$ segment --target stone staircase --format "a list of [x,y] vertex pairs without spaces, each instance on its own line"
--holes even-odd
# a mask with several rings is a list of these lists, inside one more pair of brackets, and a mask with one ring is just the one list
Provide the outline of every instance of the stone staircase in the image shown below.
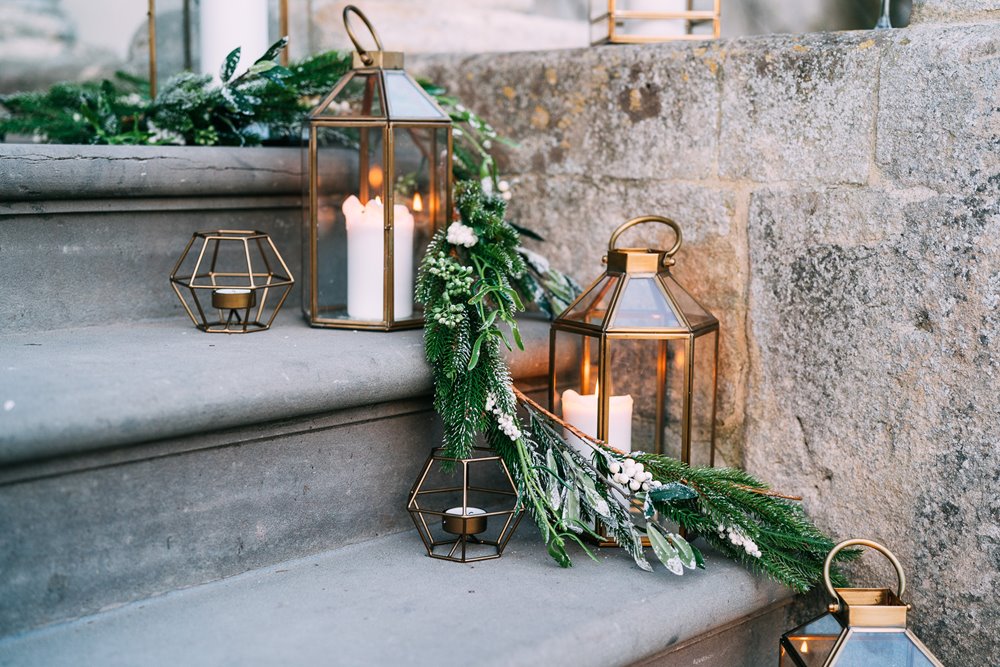
[[[256,227],[270,234],[298,276],[299,160],[297,151],[282,149],[148,149],[0,145],[0,508],[0,665],[434,664],[464,656],[478,664],[679,665],[757,666],[773,662],[779,633],[788,626],[789,592],[709,553],[707,571],[677,576],[643,574],[614,549],[599,552],[600,566],[578,553],[574,569],[562,570],[549,561],[532,526],[525,521],[502,560],[463,566],[426,558],[404,507],[406,493],[439,433],[419,331],[385,334],[311,329],[301,320],[297,289],[270,331],[246,336],[212,336],[191,327],[166,278],[193,230]],[[547,359],[547,322],[527,317],[522,324],[528,351],[511,356],[512,369],[522,387],[542,387]]]

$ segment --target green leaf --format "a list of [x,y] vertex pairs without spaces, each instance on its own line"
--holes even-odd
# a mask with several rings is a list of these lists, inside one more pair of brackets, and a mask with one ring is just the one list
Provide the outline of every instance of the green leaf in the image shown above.
[[288,44],[288,36],[284,36],[270,46],[265,52],[254,64],[264,61],[273,61],[278,55]]
[[228,82],[235,72],[241,57],[241,47],[235,47],[227,56],[220,70],[220,77],[222,82]]
[[472,371],[478,363],[482,344],[490,335],[490,331],[488,330],[481,333],[476,339],[473,345],[469,362],[466,369]]
[[656,502],[664,502],[668,503],[680,500],[690,500],[698,497],[697,492],[690,487],[679,482],[671,482],[649,490],[648,495]]
[[682,564],[689,569],[694,569],[697,565],[697,560],[695,556],[693,548],[685,539],[678,535],[673,533],[668,533],[666,536],[668,540],[676,549]]
[[696,566],[700,569],[705,569],[705,563],[704,556],[698,548],[693,545],[689,545],[693,551],[696,563]]
[[278,66],[273,60],[260,60],[255,62],[248,71],[251,75],[261,74]]
[[[574,525],[581,524],[580,517],[580,499],[576,489],[568,489],[562,511],[562,519],[572,530]],[[575,531],[580,532],[579,527]]]
[[660,531],[656,528],[654,524],[649,523],[646,528],[649,539],[654,552],[658,558],[668,570],[677,575],[683,574],[683,566],[676,549],[671,545]]

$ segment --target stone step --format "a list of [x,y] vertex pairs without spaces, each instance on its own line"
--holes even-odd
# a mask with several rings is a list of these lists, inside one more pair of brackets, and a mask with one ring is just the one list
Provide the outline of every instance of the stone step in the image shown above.
[[[0,144],[0,282],[5,288],[0,304],[0,332],[21,332],[140,321],[184,314],[181,305],[168,282],[168,277],[195,230],[254,229],[269,233],[296,279],[300,277],[302,208],[301,151],[291,148],[96,146]],[[297,284],[284,306],[291,311],[299,307],[301,291]]]
[[[431,376],[422,354],[422,331],[375,333],[311,329],[294,310],[282,313],[269,332],[224,336],[198,332],[185,316],[133,324],[0,335],[0,574],[0,636],[363,540],[412,528],[404,499],[431,447],[440,444],[438,420],[430,404]],[[527,351],[511,356],[512,372],[527,383],[546,374],[548,322],[528,319],[522,322]]]
[[706,551],[707,570],[687,572],[681,577],[639,571],[619,549],[600,550],[596,564],[579,552],[571,569],[561,569],[549,559],[535,530],[525,522],[501,559],[474,564],[458,564],[427,558],[414,530],[259,569],[224,580],[171,593],[70,622],[0,640],[0,664],[4,667],[53,667],[84,664],[160,666],[318,664],[357,665],[429,665],[468,662],[485,667],[536,665],[614,666],[640,663],[647,666],[758,667],[776,662],[778,637],[787,624],[788,589],[754,576],[711,551]]

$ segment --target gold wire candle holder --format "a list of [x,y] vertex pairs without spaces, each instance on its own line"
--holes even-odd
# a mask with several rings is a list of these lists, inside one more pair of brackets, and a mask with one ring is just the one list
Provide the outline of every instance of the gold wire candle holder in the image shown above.
[[[591,45],[610,44],[630,44],[690,40],[718,39],[721,32],[721,0],[590,0]],[[702,31],[700,26],[710,26],[710,32]]]
[[195,326],[208,333],[250,333],[269,329],[295,282],[292,275],[270,237],[264,232],[241,230],[219,230],[208,232],[195,232],[170,275],[171,285]]
[[425,463],[410,493],[407,508],[430,557],[457,562],[471,562],[499,558],[522,518],[524,512],[517,509],[517,491],[509,472],[501,457],[486,448],[475,448],[469,458],[459,459],[445,456],[443,448],[435,448]]

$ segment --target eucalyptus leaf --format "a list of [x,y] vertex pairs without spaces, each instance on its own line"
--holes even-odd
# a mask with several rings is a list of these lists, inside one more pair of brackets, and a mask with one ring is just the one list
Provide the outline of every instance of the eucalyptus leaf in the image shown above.
[[576,524],[580,524],[580,500],[578,492],[574,489],[567,490],[562,509],[562,516],[563,520],[569,528],[575,532],[582,532],[582,529]]
[[284,36],[269,47],[265,52],[254,64],[264,61],[273,61],[278,55],[288,44],[288,37]]
[[658,530],[654,524],[650,523],[646,528],[649,539],[654,552],[663,565],[670,571],[675,574],[679,575],[683,574],[683,565],[679,557],[678,552],[668,541],[664,535]]
[[682,564],[689,569],[694,569],[697,565],[697,561],[692,546],[682,537],[673,533],[668,533],[666,536],[667,540],[676,548],[679,558]]

